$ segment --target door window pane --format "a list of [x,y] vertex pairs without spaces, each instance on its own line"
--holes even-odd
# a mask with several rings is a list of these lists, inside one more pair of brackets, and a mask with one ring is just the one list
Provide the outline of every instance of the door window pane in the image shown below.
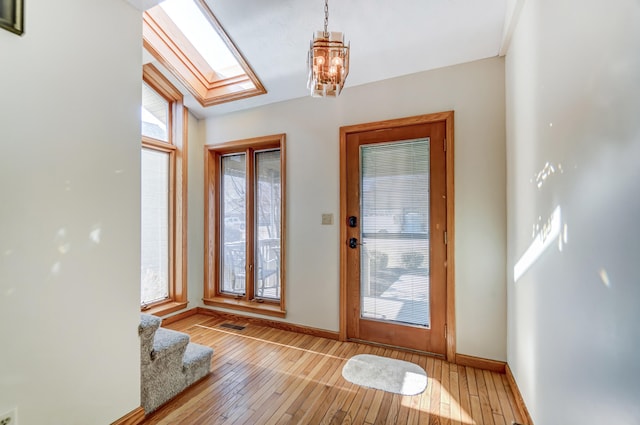
[[259,152],[255,154],[256,172],[256,206],[256,250],[255,255],[257,266],[257,271],[255,283],[255,293],[258,298],[280,299],[280,243],[281,231],[280,227],[281,219],[281,184],[280,151],[271,151]]
[[245,236],[246,226],[246,154],[235,154],[222,157],[221,162],[221,209],[222,221],[221,228],[222,238],[221,269],[222,275],[220,292],[240,294],[245,294],[246,276],[246,240]]
[[141,280],[141,304],[147,304],[169,298],[169,161],[170,153],[147,149],[142,149],[141,160]]
[[360,152],[361,174],[361,214],[362,220],[361,233],[361,314],[363,318],[375,319],[428,327],[430,322],[429,299],[429,138],[415,140],[362,146]]

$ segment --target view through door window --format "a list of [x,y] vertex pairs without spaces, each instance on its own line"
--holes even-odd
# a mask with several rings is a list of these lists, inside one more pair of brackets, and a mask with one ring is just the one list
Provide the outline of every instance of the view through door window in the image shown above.
[[428,327],[430,326],[429,296],[429,142],[429,138],[384,144],[363,145],[360,149],[361,173],[361,215],[362,219],[361,234],[362,247],[361,264],[361,317]]

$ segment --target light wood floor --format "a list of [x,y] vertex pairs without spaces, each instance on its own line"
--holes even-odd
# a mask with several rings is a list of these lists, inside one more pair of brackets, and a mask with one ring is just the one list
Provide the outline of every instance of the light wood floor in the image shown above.
[[[192,341],[213,347],[215,352],[212,362],[212,373],[147,417],[143,424],[235,424],[444,424],[511,425],[513,421],[522,422],[515,400],[504,375],[449,363],[432,357],[361,344],[342,342],[249,324],[241,331],[220,327],[224,320],[204,315],[195,315],[166,326],[190,334]],[[421,394],[414,396],[402,396],[378,390],[369,389],[352,384],[342,378],[341,369],[350,356],[363,353],[376,354],[417,363],[426,370],[428,377],[428,388]]]

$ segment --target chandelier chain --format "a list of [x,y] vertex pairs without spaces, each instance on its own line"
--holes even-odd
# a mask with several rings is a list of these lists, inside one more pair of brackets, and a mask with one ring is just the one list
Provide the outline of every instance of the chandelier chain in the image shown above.
[[324,13],[325,11],[324,30],[324,36],[327,37],[328,37],[328,15],[329,11],[328,6],[328,0],[325,0],[325,6]]

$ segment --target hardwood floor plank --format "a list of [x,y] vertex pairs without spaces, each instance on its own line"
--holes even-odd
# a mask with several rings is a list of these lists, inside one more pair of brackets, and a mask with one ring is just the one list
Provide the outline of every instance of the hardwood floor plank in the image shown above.
[[442,360],[438,359],[433,359],[433,368],[431,376],[434,376],[433,383],[434,385],[431,391],[430,395],[429,410],[426,412],[428,416],[428,424],[439,424],[441,395],[442,389],[441,381],[442,365]]
[[447,362],[441,361],[441,375],[440,373],[441,391],[440,402],[444,404],[449,405],[450,401],[450,364]]
[[367,414],[370,406],[376,393],[371,390],[365,389],[361,387],[358,392],[363,396],[360,398],[361,402],[357,404],[355,409],[351,409],[352,415],[349,415],[349,418],[352,418],[351,423],[356,424],[360,424],[364,423]]
[[459,399],[460,403],[461,418],[461,422],[466,424],[470,424],[473,422],[471,406],[470,399],[469,388],[468,384],[467,377],[466,367],[460,365],[458,368],[460,397]]
[[438,424],[443,425],[452,425],[450,409],[450,404],[441,402],[440,407],[439,419]]
[[494,413],[493,415],[494,423],[496,425],[507,425],[503,416],[499,414]]
[[484,424],[482,414],[482,409],[480,404],[480,400],[479,396],[475,395],[471,395],[470,397],[471,411],[471,415],[472,419],[475,424]]
[[476,379],[475,374],[475,369],[471,367],[466,366],[465,368],[468,381],[469,393],[470,395],[474,396],[478,396],[478,392]]
[[495,414],[502,414],[501,406],[499,402],[498,394],[493,379],[493,373],[489,371],[485,370],[483,372],[485,383],[487,390],[489,400],[492,411]]
[[[377,346],[332,340],[238,321],[232,323],[247,326],[241,331],[219,326],[232,321],[198,314],[173,322],[165,327],[190,334],[192,341],[212,347],[215,351],[210,374],[145,418],[142,425],[224,425],[345,424],[349,425],[378,424],[410,425],[419,424],[509,425],[514,420],[521,422],[520,414],[505,376],[498,373],[452,364],[434,357]],[[368,353],[417,363],[428,373],[427,388],[419,395],[405,396],[359,386],[344,380],[341,373],[343,366],[352,355]]]
[[501,412],[506,424],[510,425],[515,419],[503,382],[501,374],[493,374],[492,376],[497,393],[498,399],[500,404]]
[[482,411],[482,415],[483,425],[494,425],[493,414],[486,385],[484,378],[483,371],[478,369],[475,369],[476,382],[478,387],[478,391],[480,402],[480,406]]
[[393,400],[394,394],[389,392],[379,391],[383,394],[382,397],[381,402],[374,420],[373,425],[383,425],[387,423],[387,417],[390,412]]
[[461,425],[461,421],[462,413],[461,415],[460,397],[459,374],[457,365],[451,365],[449,383],[450,381],[450,407],[451,421],[452,425]]
[[514,394],[511,390],[511,387],[509,383],[508,379],[506,375],[501,376],[509,402],[513,414],[516,422],[524,424],[527,423],[524,419],[521,413]]
[[[420,409],[420,404],[423,396],[428,393],[428,382],[431,377],[427,376],[427,388],[421,393],[410,398],[407,404],[407,414],[406,423],[411,424],[415,424],[419,423]],[[426,371],[426,360],[425,356],[420,356],[416,353],[412,353],[410,357],[411,358],[407,357],[407,361],[410,361],[420,366]],[[404,418],[399,419],[404,421]]]
[[348,425],[362,423],[364,417],[373,397],[374,392],[366,389],[361,386],[357,391],[356,396],[347,413],[344,418],[342,424]]
[[426,392],[422,395],[420,403],[420,409],[418,421],[418,424],[423,425],[428,425],[430,421],[431,400],[432,398],[435,386],[440,386],[439,381],[435,377],[434,371],[435,367],[435,359],[431,357],[427,357],[425,362],[426,364],[426,370],[428,378],[428,384]]

